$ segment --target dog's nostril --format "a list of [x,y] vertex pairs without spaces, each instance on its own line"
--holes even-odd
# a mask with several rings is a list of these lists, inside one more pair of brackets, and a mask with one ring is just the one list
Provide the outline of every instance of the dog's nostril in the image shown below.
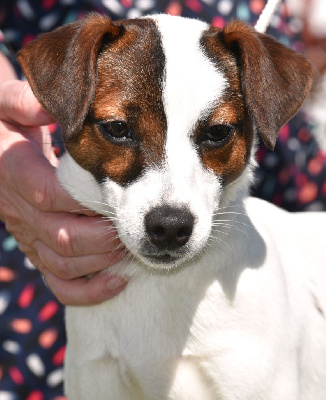
[[165,231],[163,227],[159,226],[155,226],[150,230],[148,232],[150,236],[155,237],[158,239],[161,238],[163,238],[165,234]]
[[177,238],[181,240],[186,239],[184,238],[189,238],[192,232],[192,228],[191,230],[190,227],[182,227],[177,233]]
[[189,240],[192,233],[194,222],[194,217],[186,208],[176,208],[168,206],[163,206],[161,207],[157,207],[151,210],[145,217],[145,226],[146,232],[151,242],[160,250],[175,250],[185,245]]

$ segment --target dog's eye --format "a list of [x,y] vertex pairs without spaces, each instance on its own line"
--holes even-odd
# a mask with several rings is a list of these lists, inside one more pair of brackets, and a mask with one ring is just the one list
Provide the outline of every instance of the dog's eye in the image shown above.
[[208,147],[219,147],[227,143],[228,141],[231,137],[235,129],[234,126],[229,125],[225,125],[219,124],[221,125],[217,125],[211,126],[202,138],[202,144]]
[[108,122],[104,121],[99,124],[99,126],[100,130],[104,137],[113,140],[119,141],[123,141],[127,139],[132,139],[132,134],[127,123],[123,121],[110,121]]

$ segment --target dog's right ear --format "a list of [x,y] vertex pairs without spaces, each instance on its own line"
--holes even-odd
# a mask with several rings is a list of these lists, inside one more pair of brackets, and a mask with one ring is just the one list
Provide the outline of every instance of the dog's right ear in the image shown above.
[[207,43],[211,42],[211,51],[214,55],[214,34],[216,42],[222,43],[225,50],[234,56],[239,69],[243,93],[249,113],[256,125],[258,131],[267,147],[274,148],[279,130],[300,108],[313,82],[314,68],[308,60],[275,40],[271,37],[257,32],[249,25],[241,21],[234,20],[228,23],[223,30],[211,27],[206,36]]
[[97,73],[96,68],[97,58],[102,46],[103,40],[113,41],[123,34],[124,28],[113,23],[109,17],[96,14],[91,14],[90,16],[82,20],[61,27],[51,32],[40,35],[37,39],[25,46],[18,54],[18,60],[25,74],[36,97],[47,112],[62,126],[64,135],[72,135],[79,132],[95,95]]

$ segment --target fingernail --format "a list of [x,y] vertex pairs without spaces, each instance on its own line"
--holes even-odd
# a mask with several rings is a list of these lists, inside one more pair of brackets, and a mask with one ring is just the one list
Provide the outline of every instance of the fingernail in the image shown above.
[[107,288],[111,291],[116,290],[120,288],[126,284],[127,282],[126,280],[121,277],[117,276],[112,276],[108,282],[107,283]]

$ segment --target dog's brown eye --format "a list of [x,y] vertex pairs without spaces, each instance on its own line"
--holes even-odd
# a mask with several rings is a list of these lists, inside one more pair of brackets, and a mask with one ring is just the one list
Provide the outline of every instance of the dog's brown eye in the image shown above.
[[223,145],[226,144],[231,137],[233,133],[235,128],[232,126],[219,124],[221,125],[215,125],[210,127],[203,137],[202,140],[202,144],[208,147],[218,147]]
[[108,122],[101,122],[99,125],[100,130],[104,137],[111,140],[122,141],[129,139],[129,140],[132,139],[132,134],[127,123],[123,121],[110,121]]

